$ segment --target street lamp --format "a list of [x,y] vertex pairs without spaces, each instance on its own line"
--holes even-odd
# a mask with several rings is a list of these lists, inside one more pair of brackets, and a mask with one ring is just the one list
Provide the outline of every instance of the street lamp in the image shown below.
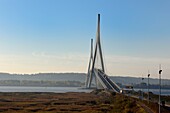
[[142,85],[141,83],[142,91],[142,101],[143,99],[143,81],[144,79],[142,75]]
[[148,72],[148,104],[149,102],[149,77],[150,75],[148,70]]
[[161,64],[159,67],[159,113],[161,112],[160,103],[161,105],[161,75],[162,71],[161,68]]

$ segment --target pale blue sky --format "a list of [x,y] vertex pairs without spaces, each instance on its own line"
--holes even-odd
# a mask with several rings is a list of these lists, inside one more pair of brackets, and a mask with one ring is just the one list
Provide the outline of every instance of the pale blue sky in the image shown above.
[[106,62],[106,65],[108,69],[108,73],[112,75],[128,75],[137,76],[146,75],[148,68],[155,73],[153,77],[157,77],[157,68],[160,63],[164,66],[164,74],[165,78],[170,78],[168,74],[170,74],[170,56],[169,48],[170,40],[170,0],[159,1],[161,0],[130,0],[126,1],[112,0],[40,0],[0,0],[0,54],[1,60],[0,67],[2,72],[19,73],[53,72],[86,72],[89,54],[90,38],[95,38],[96,31],[97,15],[99,12],[101,15],[101,35],[102,45]]

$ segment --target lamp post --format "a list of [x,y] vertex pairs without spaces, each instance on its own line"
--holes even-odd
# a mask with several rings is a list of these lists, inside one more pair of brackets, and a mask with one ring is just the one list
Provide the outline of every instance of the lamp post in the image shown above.
[[161,101],[161,75],[162,71],[161,68],[161,64],[159,67],[159,113],[161,112],[161,107],[160,109]]
[[142,101],[143,99],[143,81],[144,79],[142,75],[142,81],[141,85],[142,89]]
[[148,72],[148,104],[149,102],[149,77],[150,75],[148,70]]

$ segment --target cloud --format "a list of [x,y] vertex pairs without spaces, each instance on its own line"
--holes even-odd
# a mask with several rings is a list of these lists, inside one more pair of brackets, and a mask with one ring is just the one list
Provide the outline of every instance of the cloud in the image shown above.
[[86,70],[88,58],[85,57],[87,56],[76,54],[58,55],[53,54],[49,54],[42,52],[40,53],[33,53],[30,55],[6,55],[0,56],[0,65],[1,71],[5,72],[16,73],[28,73],[45,72],[86,72]]
[[[58,55],[54,54],[50,54],[42,52],[38,53],[33,53],[30,55],[1,55],[0,58],[0,68],[2,72],[19,73],[27,73],[48,72],[82,72],[86,73],[87,71],[88,62],[89,58],[89,55],[81,54],[77,53]],[[104,60],[106,73],[109,75],[118,76],[133,76],[137,77],[146,76],[148,72],[149,69],[150,71],[152,79],[153,78],[157,78],[158,74],[159,64],[162,64],[163,74],[163,78],[168,78],[170,79],[169,75],[170,71],[170,58],[159,58],[139,57],[123,56],[119,56],[109,55],[104,58]]]
[[161,64],[164,71],[163,78],[170,78],[169,76],[170,70],[170,58],[160,58],[140,57],[122,56],[108,56],[104,59],[106,60],[105,64],[109,74],[114,75],[118,75],[122,76],[129,75],[139,77],[148,75],[147,74],[149,69],[152,76],[150,77],[157,78],[158,76],[159,63],[160,64]]

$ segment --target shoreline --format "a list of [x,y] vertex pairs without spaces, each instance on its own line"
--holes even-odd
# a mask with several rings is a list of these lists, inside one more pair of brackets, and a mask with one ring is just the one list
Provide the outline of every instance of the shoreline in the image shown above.
[[[50,86],[52,87],[46,86],[0,86],[0,92],[88,92],[93,90],[96,88],[88,89],[87,89],[83,87],[58,87]],[[170,89],[162,89],[161,95],[164,96],[170,96]],[[154,95],[158,95],[159,91],[159,89],[150,89],[150,92],[154,94]],[[134,89],[135,92],[141,92],[142,90],[142,89]],[[147,93],[147,89],[143,89],[143,91],[145,93]]]

